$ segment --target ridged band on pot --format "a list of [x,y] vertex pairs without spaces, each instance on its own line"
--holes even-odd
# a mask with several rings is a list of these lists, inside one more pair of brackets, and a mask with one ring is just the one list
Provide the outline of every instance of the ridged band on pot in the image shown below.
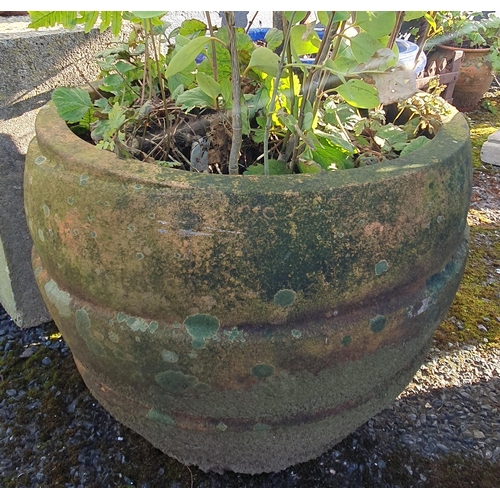
[[449,60],[453,58],[453,53],[457,50],[463,51],[459,73],[453,92],[453,105],[461,111],[471,111],[476,107],[482,97],[489,89],[495,75],[490,56],[490,48],[472,49],[454,47],[443,45],[437,45],[437,51]]
[[250,473],[278,470],[321,454],[391,402],[404,389],[424,359],[433,334],[452,301],[463,273],[468,248],[466,219],[471,191],[471,151],[467,123],[453,108],[434,140],[405,158],[359,169],[312,175],[246,177],[194,174],[118,158],[112,153],[100,151],[74,136],[50,105],[39,111],[36,136],[27,153],[25,179],[25,207],[34,245],[34,272],[48,307],[73,354],[81,374],[96,398],[117,418],[170,455],[206,470],[231,470]]

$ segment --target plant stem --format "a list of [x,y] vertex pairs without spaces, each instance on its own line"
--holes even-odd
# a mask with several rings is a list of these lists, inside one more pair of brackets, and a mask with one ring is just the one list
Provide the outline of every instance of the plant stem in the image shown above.
[[[333,37],[337,36],[335,43],[332,48],[329,58],[333,61],[336,59],[340,46],[346,22],[347,21],[342,21],[338,26],[332,39],[333,44]],[[329,73],[327,71],[323,71],[323,74],[317,91],[318,95],[314,102],[313,107],[313,114],[315,117],[319,109],[320,101],[319,96],[323,94],[328,78]]]
[[166,95],[165,90],[164,83],[158,57],[159,53],[159,48],[156,47],[155,42],[155,37],[153,31],[153,26],[150,20],[146,20],[151,34],[151,40],[155,62],[157,70],[159,85],[163,103],[165,115],[165,136],[167,139],[166,154],[168,154],[170,147],[170,139],[171,139],[169,131],[169,115],[167,107]]
[[[266,123],[264,134],[264,174],[269,176],[269,159],[268,155],[269,151],[269,139],[271,124],[271,117],[274,110],[279,84],[285,63],[284,57],[281,57],[279,63],[274,85],[273,92],[269,106],[269,110],[267,114]],[[290,21],[287,25],[283,44],[285,48],[288,46],[289,42],[292,25],[295,12],[293,12]]]
[[[418,60],[430,35],[431,30],[431,26],[427,21],[427,27],[425,31],[425,33],[421,40],[419,40],[418,47],[419,47],[416,55],[415,57],[414,66],[414,70],[418,63]],[[431,18],[434,12],[430,10],[429,15]]]
[[212,53],[212,67],[214,80],[218,81],[218,72],[216,52],[216,48],[215,44],[213,26],[211,22],[210,12],[206,11],[205,13],[211,39]]
[[400,30],[404,20],[405,11],[397,11],[396,14],[396,20],[394,28],[391,33],[389,40],[387,44],[387,48],[392,49]]
[[228,33],[230,58],[231,62],[232,92],[232,142],[229,161],[229,175],[238,174],[238,162],[242,140],[241,102],[240,71],[236,42],[235,24],[234,17],[234,12],[228,10],[225,15]]
[[260,11],[256,11],[254,15],[250,21],[245,31],[245,33],[249,34],[248,33],[251,27],[259,12]]

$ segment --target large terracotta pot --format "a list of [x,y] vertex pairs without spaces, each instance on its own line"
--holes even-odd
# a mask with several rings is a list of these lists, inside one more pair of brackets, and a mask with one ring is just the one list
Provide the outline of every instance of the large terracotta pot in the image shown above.
[[437,45],[436,53],[451,61],[453,57],[453,53],[457,50],[463,51],[459,73],[453,92],[453,105],[461,111],[471,111],[477,106],[484,93],[488,91],[492,83],[494,77],[489,48],[477,49],[457,48],[444,45]]
[[369,167],[314,175],[251,177],[195,174],[117,158],[114,154],[95,149],[72,134],[51,104],[40,110],[26,161],[25,202],[28,223],[34,242],[34,271],[46,304],[71,350],[80,373],[95,397],[113,416],[183,463],[195,464],[205,470],[231,470],[248,473],[277,470],[320,455],[396,399],[423,362],[435,330],[453,300],[463,272],[468,248],[466,219],[471,191],[471,153],[468,128],[464,118],[453,109],[434,141],[404,158]]

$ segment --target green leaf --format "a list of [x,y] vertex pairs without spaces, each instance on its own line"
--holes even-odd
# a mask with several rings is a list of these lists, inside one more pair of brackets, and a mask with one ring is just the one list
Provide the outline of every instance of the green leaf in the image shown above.
[[351,39],[351,46],[352,52],[356,60],[360,63],[365,63],[374,55],[377,50],[384,48],[382,44],[373,36],[367,33],[361,32]]
[[308,31],[307,25],[298,25],[291,28],[291,42],[293,50],[300,56],[311,54],[317,54],[321,40],[315,30]]
[[107,91],[112,91],[121,90],[121,89],[123,82],[123,78],[121,75],[117,74],[112,74],[103,79],[103,88]]
[[383,126],[377,131],[377,135],[383,139],[388,141],[392,144],[399,142],[405,142],[407,137],[406,132],[399,127],[393,124],[389,123],[389,124]]
[[320,130],[315,130],[315,134],[317,138],[324,138],[331,145],[337,148],[346,152],[350,155],[353,155],[356,151],[354,146],[344,138],[341,131],[332,127],[329,131],[329,133],[324,132]]
[[168,13],[165,11],[132,11],[133,16],[134,15],[140,19],[151,19],[157,17],[162,17]]
[[286,112],[285,108],[280,108],[276,113],[278,118],[282,121],[285,126],[290,132],[295,133],[295,132],[298,127],[298,121],[293,115]]
[[393,67],[397,65],[398,60],[398,56],[391,50],[387,48],[383,48],[376,51],[374,55],[367,60],[367,61],[352,69],[353,73],[385,73],[388,69]]
[[267,107],[270,101],[270,93],[268,89],[264,87],[261,87],[256,90],[255,94],[244,94],[245,104],[249,111],[249,116],[251,120],[257,113]]
[[353,79],[339,86],[335,89],[345,101],[355,107],[367,109],[373,108],[379,105],[378,93],[376,88],[360,80],[355,80]]
[[62,87],[53,91],[52,95],[52,99],[57,109],[59,116],[64,120],[68,122],[79,122],[93,105],[89,95],[85,90],[78,88],[68,88]]
[[280,59],[278,55],[273,52],[273,51],[266,47],[257,47],[252,53],[251,58],[249,63],[249,67],[256,69],[272,76],[276,76],[278,69]]
[[286,19],[290,22],[293,16],[293,23],[296,24],[300,22],[305,19],[305,17],[310,13],[307,11],[285,11],[284,14]]
[[[268,163],[269,169],[269,175],[280,175],[291,174],[290,170],[287,168],[285,163],[273,159],[269,159]],[[255,165],[251,165],[244,173],[244,175],[264,175],[264,165],[260,164]]]
[[84,32],[87,33],[92,29],[97,21],[99,16],[99,12],[97,11],[90,11],[88,12],[82,13],[85,24],[84,27]]
[[118,72],[122,73],[122,74],[135,69],[137,68],[132,64],[127,61],[119,61],[117,62],[116,62],[115,66]]
[[45,27],[53,27],[59,24],[68,29],[72,29],[76,26],[78,18],[78,12],[74,11],[29,11],[29,14],[31,21],[28,27],[34,29]]
[[323,170],[322,166],[315,161],[314,160],[310,160],[299,157],[296,159],[301,173],[309,174],[313,174],[321,172]]
[[420,18],[424,16],[426,12],[424,11],[405,11],[404,18],[404,20],[405,22]]
[[205,73],[197,73],[196,77],[198,85],[204,92],[215,100],[222,92],[222,88],[220,84],[216,81],[209,75]]
[[95,107],[99,109],[102,113],[107,114],[111,111],[111,108],[108,101],[105,97],[103,97],[93,102]]
[[429,142],[428,138],[424,136],[421,136],[409,142],[407,146],[401,151],[400,156],[402,157],[417,150]]
[[230,108],[231,107],[232,99],[232,84],[230,80],[229,79],[225,79],[221,81],[221,92],[226,108]]
[[358,65],[357,61],[355,59],[343,56],[338,56],[333,62],[330,58],[325,63],[325,69],[336,75],[347,75],[352,74],[355,69]]
[[103,32],[111,26],[111,31],[114,36],[117,36],[120,32],[122,24],[123,17],[122,12],[118,11],[103,11],[100,13],[101,19],[100,31]]
[[177,98],[176,103],[182,107],[186,112],[188,112],[195,108],[213,108],[214,104],[213,99],[208,95],[200,88],[196,86],[196,88],[188,90],[180,94]]
[[192,40],[191,40],[178,51],[173,56],[165,72],[164,77],[168,79],[170,77],[186,69],[196,58],[204,48],[210,39],[210,37],[198,37]]
[[353,164],[349,154],[345,149],[329,141],[328,138],[316,136],[319,142],[319,144],[313,152],[312,151],[313,160],[325,170],[352,168]]
[[273,51],[281,45],[283,41],[283,32],[278,29],[273,27],[266,33],[265,37],[265,41],[268,48]]
[[351,17],[351,13],[348,11],[335,11],[334,17],[333,20],[335,22],[345,21],[349,19]]
[[195,19],[188,19],[183,21],[180,27],[179,35],[187,36],[198,33],[206,33],[207,29],[208,29],[207,25],[203,22],[199,20]]
[[328,24],[330,16],[332,12],[328,11],[318,11],[317,14],[319,22],[325,26]]
[[371,34],[375,38],[380,38],[383,36],[389,35],[395,26],[396,18],[396,13],[393,11],[382,11],[374,12],[358,11],[356,17],[356,24],[366,32]]
[[124,109],[122,109],[118,103],[115,103],[111,111],[108,116],[110,128],[117,130],[119,130],[125,121],[126,118]]

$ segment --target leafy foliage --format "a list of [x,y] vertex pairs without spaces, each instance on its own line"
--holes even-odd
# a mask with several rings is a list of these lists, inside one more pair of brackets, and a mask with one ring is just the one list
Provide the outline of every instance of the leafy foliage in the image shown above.
[[[132,29],[127,39],[98,54],[103,77],[92,98],[82,89],[58,89],[52,96],[61,118],[86,128],[99,148],[115,151],[118,156],[157,162],[163,166],[199,170],[199,159],[203,157],[209,166],[201,170],[216,173],[239,171],[248,175],[310,173],[357,167],[406,154],[427,142],[422,134],[432,135],[439,125],[439,106],[415,94],[414,81],[399,66],[395,72],[398,59],[394,38],[405,15],[393,12],[336,12],[287,12],[283,13],[283,30],[271,28],[263,40],[255,43],[246,31],[229,23],[224,27],[213,26],[210,17],[203,21],[191,18],[166,35],[167,25],[162,20],[163,12],[31,12],[32,27],[53,26],[59,22],[69,29],[82,24],[87,32],[97,23],[101,30],[109,28],[116,34],[125,20],[130,22]],[[413,96],[402,106],[410,116],[404,127],[387,122],[380,96],[388,81],[382,75],[397,75],[399,87],[409,86],[402,94]],[[424,13],[407,13],[409,19]]]
[[426,18],[430,26],[430,38],[427,45],[429,49],[438,44],[452,45],[456,47],[471,48],[490,48],[490,57],[494,72],[500,72],[500,17],[491,11],[486,17],[483,12],[471,11],[437,11],[434,15]]

